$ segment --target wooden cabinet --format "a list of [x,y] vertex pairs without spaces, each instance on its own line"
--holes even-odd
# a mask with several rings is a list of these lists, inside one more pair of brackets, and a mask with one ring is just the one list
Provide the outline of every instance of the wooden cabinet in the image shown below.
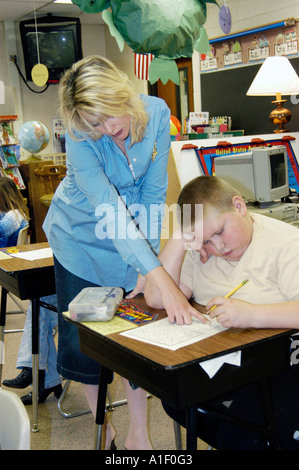
[[27,161],[21,162],[20,171],[27,189],[27,197],[30,216],[31,243],[47,241],[42,225],[46,215],[53,195],[62,178],[65,176],[66,168],[64,165],[59,165],[53,164],[53,160],[45,161],[42,160],[38,161]]
[[30,219],[29,224],[31,239],[31,243],[43,242],[47,241],[42,226],[54,193],[61,180],[66,175],[65,158],[65,154],[54,154],[50,156],[48,160],[41,160],[31,157],[24,161],[19,161],[20,150],[20,145],[18,140],[13,131],[13,122],[17,119],[17,115],[5,116],[0,114],[0,175],[10,177],[16,184],[21,191],[23,196],[27,201]]

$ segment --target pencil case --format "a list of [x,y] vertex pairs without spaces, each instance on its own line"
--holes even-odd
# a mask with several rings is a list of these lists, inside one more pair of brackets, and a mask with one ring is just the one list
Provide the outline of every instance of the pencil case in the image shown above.
[[112,319],[119,305],[123,299],[123,289],[118,287],[88,287],[90,288],[85,288],[70,302],[69,307],[70,318],[75,321],[108,321]]

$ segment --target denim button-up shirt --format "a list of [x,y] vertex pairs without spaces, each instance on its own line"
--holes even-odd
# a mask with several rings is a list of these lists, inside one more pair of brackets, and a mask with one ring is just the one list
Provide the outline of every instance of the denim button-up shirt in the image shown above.
[[146,133],[142,141],[130,147],[130,135],[125,142],[126,152],[130,162],[110,137],[105,135],[97,141],[87,138],[82,141],[75,141],[66,135],[67,174],[56,191],[43,226],[54,255],[63,266],[75,275],[102,286],[119,286],[128,291],[135,287],[138,272],[144,275],[160,264],[156,256],[159,251],[161,227],[167,188],[167,167],[170,144],[170,112],[164,101],[155,97],[142,95],[149,117]]

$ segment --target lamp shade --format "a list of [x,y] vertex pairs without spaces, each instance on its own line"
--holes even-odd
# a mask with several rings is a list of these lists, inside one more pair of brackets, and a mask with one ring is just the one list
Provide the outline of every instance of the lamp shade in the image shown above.
[[252,96],[275,96],[278,92],[282,95],[294,95],[299,94],[299,78],[295,70],[289,60],[283,56],[273,56],[266,59],[259,70],[246,94]]

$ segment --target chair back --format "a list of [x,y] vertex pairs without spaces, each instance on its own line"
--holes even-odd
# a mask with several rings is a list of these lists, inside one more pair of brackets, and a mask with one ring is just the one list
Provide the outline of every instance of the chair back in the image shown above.
[[28,230],[29,226],[26,226],[19,231],[17,241],[17,245],[24,245],[28,243],[28,238],[27,240],[28,234]]
[[6,390],[0,389],[0,450],[30,450],[30,421],[25,407],[20,398],[16,393]]

